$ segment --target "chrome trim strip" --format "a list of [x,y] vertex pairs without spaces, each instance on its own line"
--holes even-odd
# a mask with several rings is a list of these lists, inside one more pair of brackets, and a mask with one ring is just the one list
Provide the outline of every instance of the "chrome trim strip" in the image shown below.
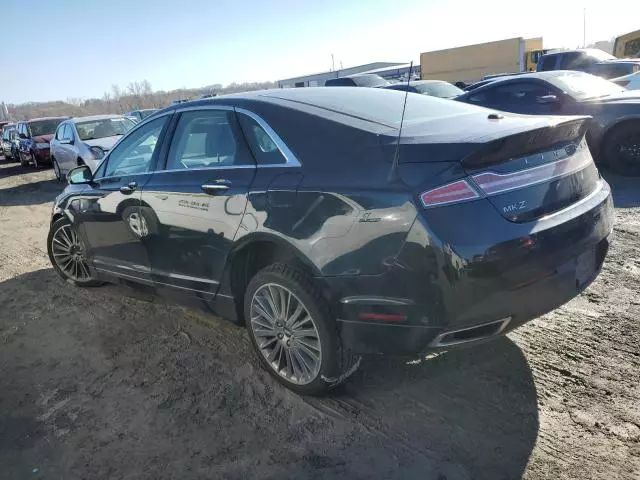
[[265,131],[278,148],[284,157],[286,161],[285,165],[280,164],[264,165],[264,167],[291,166],[300,167],[301,163],[285,143],[271,127],[259,116],[253,112],[250,111],[243,108],[235,108],[235,112],[244,114],[248,116],[258,123],[261,128]]
[[[436,337],[429,345],[432,347],[444,347],[458,345],[466,343],[469,343],[484,339],[491,338],[498,335],[504,330],[511,320],[512,316],[501,319],[483,323],[472,326],[443,332]],[[446,342],[442,342],[442,340],[445,336],[461,332],[473,330],[485,327],[494,324],[501,324],[497,331],[489,335],[480,336],[468,339]]]
[[399,298],[382,297],[374,296],[352,296],[350,297],[346,297],[340,300],[339,302],[347,305],[362,304],[394,305],[400,305],[407,306],[414,305],[413,301],[409,299]]
[[[509,173],[502,174],[489,171],[470,176],[476,186],[487,196],[491,196],[510,191],[524,188],[574,174],[590,165],[593,161],[588,149],[582,147],[577,155],[573,155],[568,157],[531,168]],[[522,182],[524,179],[525,183],[517,183],[513,185],[514,182]]]
[[175,285],[159,282],[154,280],[150,278],[139,277],[135,276],[112,271],[104,268],[94,267],[97,271],[106,273],[112,275],[116,277],[121,277],[139,281],[146,284],[152,284],[165,286],[178,289],[185,290],[191,292],[198,292],[207,294],[216,295],[214,293]]

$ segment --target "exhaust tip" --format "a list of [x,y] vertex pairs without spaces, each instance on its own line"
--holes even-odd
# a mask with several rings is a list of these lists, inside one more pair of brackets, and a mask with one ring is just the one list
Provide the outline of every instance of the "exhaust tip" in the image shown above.
[[482,324],[460,329],[446,331],[438,335],[430,344],[431,347],[445,347],[467,343],[490,338],[499,335],[507,326],[511,319],[511,317],[501,319]]

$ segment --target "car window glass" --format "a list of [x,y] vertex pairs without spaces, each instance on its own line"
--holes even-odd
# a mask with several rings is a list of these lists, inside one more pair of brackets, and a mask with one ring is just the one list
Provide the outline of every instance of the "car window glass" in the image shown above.
[[276,164],[282,164],[286,163],[286,159],[275,142],[267,132],[252,118],[241,113],[238,117],[242,126],[243,131],[257,162],[259,165]]
[[63,139],[69,141],[73,140],[74,137],[73,132],[73,127],[69,124],[68,123],[65,127],[65,129],[63,135],[64,135]]
[[535,103],[537,97],[539,97],[552,94],[551,90],[541,85],[530,83],[513,83],[508,85],[500,86],[495,89],[496,93],[496,102],[502,105],[530,105]]
[[149,171],[154,152],[163,127],[168,117],[164,116],[152,121],[135,130],[128,136],[121,141],[111,152],[108,157],[104,176],[128,175],[142,173]]
[[55,139],[58,140],[62,140],[63,138],[63,133],[65,126],[64,124],[63,124],[59,126],[56,132]]
[[202,110],[182,113],[175,132],[168,156],[166,170],[205,168],[253,164],[248,151],[235,120],[235,113],[225,110]]

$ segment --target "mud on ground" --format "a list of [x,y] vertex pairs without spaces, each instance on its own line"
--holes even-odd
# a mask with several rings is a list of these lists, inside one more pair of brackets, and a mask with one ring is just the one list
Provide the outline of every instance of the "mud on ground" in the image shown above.
[[640,478],[640,179],[609,178],[616,192],[615,240],[601,275],[587,291],[565,306],[490,344],[430,358],[405,359],[367,358],[351,382],[326,399],[301,398],[276,384],[258,365],[244,330],[200,312],[165,303],[152,295],[120,286],[76,290],[60,280],[47,261],[45,241],[53,198],[61,188],[50,170],[33,171],[0,160],[0,477],[4,479],[79,479],[330,478],[477,479]]

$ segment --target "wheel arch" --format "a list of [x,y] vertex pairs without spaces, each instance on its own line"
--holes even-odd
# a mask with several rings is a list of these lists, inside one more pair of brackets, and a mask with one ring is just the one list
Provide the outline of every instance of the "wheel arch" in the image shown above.
[[307,273],[320,282],[321,273],[317,266],[302,252],[287,240],[273,234],[261,232],[245,236],[232,249],[228,256],[222,278],[219,294],[233,298],[235,305],[237,323],[244,323],[243,305],[244,293],[249,282],[258,271],[273,263],[285,263]]

